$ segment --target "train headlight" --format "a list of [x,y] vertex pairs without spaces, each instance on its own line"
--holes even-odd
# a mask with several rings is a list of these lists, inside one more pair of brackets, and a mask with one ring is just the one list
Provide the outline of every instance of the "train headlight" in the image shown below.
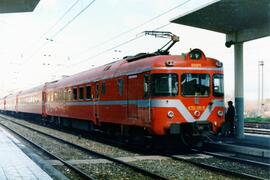
[[190,58],[190,59],[194,60],[198,60],[202,58],[202,54],[203,54],[201,50],[197,49],[192,50],[189,54]]
[[220,68],[223,67],[223,63],[218,61],[216,62],[216,66]]
[[194,110],[194,114],[197,118],[198,117],[200,116],[200,112],[196,110],[195,112]]
[[170,67],[173,66],[174,66],[174,61],[172,60],[167,60],[165,63],[165,65]]
[[169,118],[173,118],[174,117],[174,113],[172,111],[168,111],[167,115],[168,115]]
[[218,116],[221,117],[223,116],[223,111],[221,110],[220,109],[217,113]]

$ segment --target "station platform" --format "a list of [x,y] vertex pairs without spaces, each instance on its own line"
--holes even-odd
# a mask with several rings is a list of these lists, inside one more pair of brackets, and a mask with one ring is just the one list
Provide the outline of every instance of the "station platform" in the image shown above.
[[2,180],[25,179],[32,179],[47,180],[54,179],[49,175],[38,165],[28,156],[22,150],[19,146],[25,146],[13,136],[1,127],[0,128],[0,179]]
[[217,136],[213,138],[217,141],[221,141],[225,143],[239,145],[252,147],[264,149],[270,150],[270,135],[266,135],[256,134],[245,133],[243,139],[238,139],[234,137],[231,137]]
[[270,135],[252,134],[246,133],[243,135],[245,135],[243,139],[238,139],[234,137],[214,136],[211,137],[211,139],[215,143],[210,143],[209,147],[210,146],[214,148],[214,146],[226,151],[231,151],[243,154],[250,155],[254,156],[268,159],[269,162],[270,158]]
[[270,135],[266,135],[256,134],[245,133],[245,138],[241,140],[236,140],[238,144],[243,145],[249,146],[252,147],[256,147],[258,148],[270,150]]

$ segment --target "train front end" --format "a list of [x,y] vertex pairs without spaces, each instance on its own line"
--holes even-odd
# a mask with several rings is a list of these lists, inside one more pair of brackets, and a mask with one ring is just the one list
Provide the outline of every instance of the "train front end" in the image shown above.
[[[166,56],[155,65],[157,65],[151,72],[149,84],[151,91],[151,129],[153,134],[160,135],[180,135],[185,138],[200,137],[205,136],[211,132],[216,133],[218,132],[224,120],[225,109],[224,108],[224,97],[223,74],[223,70],[222,63],[217,60],[205,57],[204,53],[200,49],[195,49],[183,56]],[[160,67],[163,63],[164,67]]]

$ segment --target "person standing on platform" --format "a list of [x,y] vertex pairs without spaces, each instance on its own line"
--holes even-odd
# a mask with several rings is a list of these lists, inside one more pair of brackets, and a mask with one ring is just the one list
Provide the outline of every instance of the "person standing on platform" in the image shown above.
[[232,101],[228,101],[228,108],[225,115],[225,121],[229,124],[229,128],[230,130],[229,135],[233,136],[234,134],[234,129],[235,113],[235,109],[233,105],[233,102]]

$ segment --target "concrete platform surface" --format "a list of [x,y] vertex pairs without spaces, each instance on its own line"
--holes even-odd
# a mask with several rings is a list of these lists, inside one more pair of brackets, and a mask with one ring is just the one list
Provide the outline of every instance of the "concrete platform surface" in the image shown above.
[[268,135],[255,134],[245,133],[244,138],[240,139],[238,139],[234,137],[230,136],[231,137],[219,136],[210,136],[211,139],[217,142],[220,141],[224,143],[233,144],[243,146],[253,147],[270,150],[270,136]]
[[53,179],[45,172],[34,162],[15,144],[21,143],[19,141],[6,131],[2,128],[0,126],[0,179],[2,180],[25,179],[31,179],[48,180]]
[[258,157],[270,159],[270,137],[269,135],[251,134],[245,133],[245,135],[243,139],[237,139],[234,137],[214,136],[210,138],[214,141],[212,142],[207,144],[207,148],[212,148],[219,149],[227,151],[235,152],[243,154],[250,155]]

